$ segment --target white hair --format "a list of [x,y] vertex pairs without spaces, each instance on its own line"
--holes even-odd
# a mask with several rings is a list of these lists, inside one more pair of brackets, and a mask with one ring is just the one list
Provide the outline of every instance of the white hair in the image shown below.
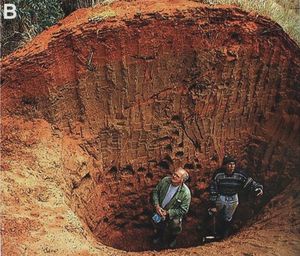
[[189,174],[188,173],[184,168],[180,167],[176,170],[182,172],[183,174],[183,182],[186,182],[189,178]]

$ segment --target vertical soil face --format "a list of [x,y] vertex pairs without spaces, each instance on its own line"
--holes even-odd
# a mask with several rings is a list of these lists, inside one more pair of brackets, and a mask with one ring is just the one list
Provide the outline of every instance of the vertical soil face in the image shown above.
[[[297,173],[299,149],[299,48],[286,36],[278,25],[264,18],[227,7],[218,8],[180,1],[173,7],[167,0],[160,3],[137,3],[118,3],[110,7],[113,14],[106,18],[108,9],[79,10],[61,23],[42,34],[27,47],[4,60],[2,98],[4,115],[21,115],[30,119],[43,118],[52,124],[53,129],[76,144],[65,157],[65,179],[70,189],[65,193],[70,199],[74,210],[102,242],[116,248],[135,251],[150,249],[149,239],[151,228],[148,221],[151,213],[150,193],[159,180],[181,165],[190,171],[191,180],[189,184],[193,197],[190,211],[186,219],[179,247],[193,246],[197,244],[195,225],[204,216],[207,205],[207,187],[214,171],[220,164],[225,153],[237,155],[240,166],[247,169],[249,174],[265,186],[265,198],[257,201],[253,200],[251,195],[244,195],[247,202],[241,204],[235,220],[238,227],[252,216],[272,197],[283,189]],[[76,155],[75,149],[88,156],[85,160],[80,160]],[[145,237],[142,242],[136,243],[136,237]]]

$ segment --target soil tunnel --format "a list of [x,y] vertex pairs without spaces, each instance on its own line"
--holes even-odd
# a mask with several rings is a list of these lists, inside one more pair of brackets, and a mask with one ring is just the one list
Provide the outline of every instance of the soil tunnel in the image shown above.
[[[299,117],[299,48],[282,30],[279,26],[266,18],[244,12],[234,7],[214,7],[192,2],[187,5],[182,0],[172,7],[167,2],[142,4],[138,1],[132,3],[122,2],[110,6],[78,10],[60,23],[40,35],[25,48],[7,57],[3,64],[4,71],[2,91],[4,115],[24,116],[29,119],[43,118],[52,124],[54,129],[74,142],[77,146],[65,149],[64,162],[64,175],[68,188],[66,194],[75,212],[102,243],[120,249],[134,251],[151,249],[149,241],[151,230],[149,219],[151,212],[150,193],[159,180],[180,165],[188,169],[191,177],[189,184],[193,197],[190,211],[186,218],[179,247],[199,245],[195,227],[206,211],[208,197],[207,188],[214,169],[219,166],[225,153],[236,155],[240,166],[247,169],[249,174],[265,186],[265,196],[260,200],[245,200],[236,215],[235,221],[237,228],[250,219],[274,196],[288,184],[299,166]],[[137,237],[144,237],[137,244]]]

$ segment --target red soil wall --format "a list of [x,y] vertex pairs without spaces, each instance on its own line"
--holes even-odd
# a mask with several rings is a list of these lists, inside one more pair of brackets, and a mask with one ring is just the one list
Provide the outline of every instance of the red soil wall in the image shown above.
[[[51,123],[54,129],[75,140],[83,151],[90,156],[91,164],[84,162],[78,167],[72,160],[71,152],[66,161],[66,180],[70,185],[73,208],[84,219],[96,236],[111,245],[124,248],[124,244],[119,244],[118,231],[143,229],[151,210],[149,194],[159,179],[178,166],[185,166],[190,172],[193,197],[189,223],[193,223],[205,213],[207,198],[206,189],[214,169],[219,166],[225,153],[235,154],[241,166],[248,168],[250,174],[266,186],[266,198],[258,203],[259,208],[271,197],[288,184],[299,167],[299,94],[299,48],[282,30],[278,25],[265,18],[229,6],[215,7],[184,1],[146,1],[136,1],[128,3],[124,1],[108,7],[78,10],[56,26],[41,34],[26,47],[3,60],[2,115],[20,116],[30,119],[42,118]],[[244,206],[246,210],[238,214],[240,221],[255,215],[252,203]],[[133,249],[131,239],[126,248]]]

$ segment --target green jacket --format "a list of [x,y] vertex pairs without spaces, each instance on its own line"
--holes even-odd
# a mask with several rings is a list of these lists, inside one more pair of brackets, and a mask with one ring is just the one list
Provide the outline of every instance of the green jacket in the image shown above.
[[[188,211],[191,200],[191,194],[189,188],[184,184],[179,187],[177,191],[171,200],[165,207],[164,209],[168,211],[169,217],[171,219],[178,218],[182,218]],[[162,203],[168,190],[169,186],[171,183],[171,177],[165,177],[159,182],[153,191],[153,198],[152,196],[154,207],[158,204],[161,206]]]

